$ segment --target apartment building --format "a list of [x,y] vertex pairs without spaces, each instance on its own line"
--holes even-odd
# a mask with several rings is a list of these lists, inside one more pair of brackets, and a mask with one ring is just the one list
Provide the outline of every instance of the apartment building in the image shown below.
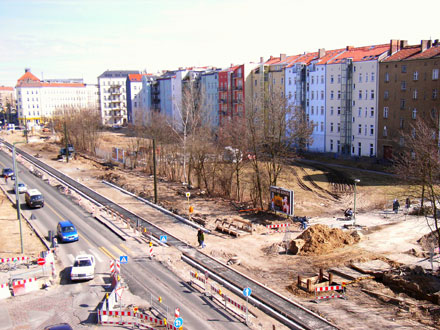
[[207,113],[207,120],[215,127],[219,126],[220,121],[219,106],[219,69],[209,70],[201,74],[200,81],[200,85],[202,92],[201,94],[203,98],[202,104],[205,109]]
[[[379,108],[377,141],[378,145],[378,158],[390,160],[405,147],[405,135],[415,134],[413,126],[418,119],[422,118],[429,123],[438,128],[440,121],[440,45],[438,40],[422,40],[420,44],[410,45],[404,40],[391,40],[390,45],[389,56],[379,64]],[[438,137],[438,131],[434,134]]]
[[124,71],[120,70],[107,70],[98,77],[99,92],[100,98],[101,116],[103,125],[111,126],[115,125],[119,126],[123,126],[127,125],[128,121],[127,98],[127,79],[130,74],[139,74],[139,71],[128,70]]
[[20,125],[24,125],[26,123],[28,127],[39,126],[48,118],[52,117],[57,110],[78,109],[96,109],[98,105],[97,99],[98,93],[97,85],[88,85],[83,83],[82,79],[57,79],[41,80],[31,73],[30,69],[25,69],[25,74],[18,79],[16,87],[16,94],[18,118]]
[[389,44],[360,47],[347,46],[345,50],[326,62],[326,130],[325,147],[326,151],[347,156],[364,156],[371,157],[376,156],[377,147],[376,143],[378,96],[378,84],[377,80],[380,61],[388,55]]

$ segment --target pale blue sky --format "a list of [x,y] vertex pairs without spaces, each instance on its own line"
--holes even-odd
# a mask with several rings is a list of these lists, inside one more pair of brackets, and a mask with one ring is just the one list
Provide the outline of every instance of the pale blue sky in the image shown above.
[[405,0],[372,0],[368,1],[344,0],[265,0],[120,0],[0,0],[0,85],[13,86],[28,66],[38,78],[84,78],[86,83],[97,83],[96,77],[106,70],[146,70],[152,73],[162,70],[188,66],[213,66],[222,67],[252,61],[256,62],[261,57],[277,56],[281,53],[292,55],[321,48],[332,49],[344,47],[348,45],[359,46],[388,43],[392,39],[406,39],[411,44],[419,43],[421,39],[440,39],[440,28],[437,17],[440,7],[440,0],[422,0],[417,2]]

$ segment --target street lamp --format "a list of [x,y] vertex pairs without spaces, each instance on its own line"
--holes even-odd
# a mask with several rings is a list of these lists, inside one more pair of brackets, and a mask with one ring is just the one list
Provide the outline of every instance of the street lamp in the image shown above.
[[353,225],[355,225],[356,217],[356,203],[357,183],[361,182],[360,181],[360,179],[355,179],[354,182],[354,203],[353,218],[354,220]]
[[21,143],[25,143],[21,141],[17,142],[13,142],[13,168],[15,179],[15,187],[16,203],[17,217],[19,221],[20,238],[21,248],[21,254],[23,254],[24,253],[23,242],[22,228],[21,219],[20,202],[19,198],[18,185],[18,172],[16,162],[16,150],[15,145]]

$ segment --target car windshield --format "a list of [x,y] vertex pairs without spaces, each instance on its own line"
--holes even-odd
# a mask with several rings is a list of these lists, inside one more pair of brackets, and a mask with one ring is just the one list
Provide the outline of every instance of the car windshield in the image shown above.
[[76,260],[74,264],[74,267],[80,267],[87,266],[91,266],[91,261],[87,259],[85,260]]
[[18,183],[18,187],[25,187],[25,184],[22,183]]
[[42,196],[40,195],[35,195],[37,196],[32,196],[31,199],[33,201],[37,201],[42,199]]
[[75,230],[73,226],[67,226],[62,228],[62,232],[66,233],[70,232],[74,232]]

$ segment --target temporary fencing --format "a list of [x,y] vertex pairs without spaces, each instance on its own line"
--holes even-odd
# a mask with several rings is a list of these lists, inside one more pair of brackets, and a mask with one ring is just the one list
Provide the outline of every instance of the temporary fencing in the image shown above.
[[118,260],[111,260],[110,263],[110,271],[112,275],[116,273],[120,273],[120,261]]
[[12,284],[13,295],[15,296],[27,293],[38,290],[39,289],[37,279],[34,277],[35,278],[31,278],[22,280],[14,281]]
[[[346,299],[345,290],[345,285],[335,285],[333,286],[316,287],[315,290],[315,302],[319,302],[320,300],[337,298],[341,298]],[[318,292],[332,292],[332,294],[325,296],[318,296]],[[341,291],[341,293],[339,292],[337,291]]]
[[[212,298],[217,300],[224,306],[226,310],[229,310],[240,316],[244,318],[246,315],[241,315],[240,311],[241,312],[247,313],[247,308],[245,305],[241,304],[234,300],[230,297],[223,293],[221,289],[209,283],[207,277],[196,272],[190,270],[190,284],[194,284],[203,289],[206,294],[209,288],[209,293]],[[230,305],[231,305],[235,308],[233,310]]]
[[13,262],[22,263],[29,262],[29,257],[23,256],[19,257],[3,258],[0,259],[0,263],[8,263]]

